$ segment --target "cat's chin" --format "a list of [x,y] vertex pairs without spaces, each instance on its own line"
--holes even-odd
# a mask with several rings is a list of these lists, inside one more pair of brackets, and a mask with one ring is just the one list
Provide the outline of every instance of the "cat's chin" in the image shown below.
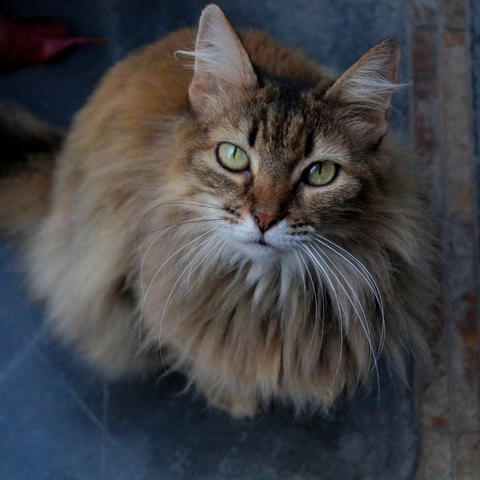
[[281,254],[281,250],[273,245],[267,243],[254,241],[250,241],[248,242],[243,242],[239,243],[239,248],[242,253],[249,258],[253,260],[271,259]]

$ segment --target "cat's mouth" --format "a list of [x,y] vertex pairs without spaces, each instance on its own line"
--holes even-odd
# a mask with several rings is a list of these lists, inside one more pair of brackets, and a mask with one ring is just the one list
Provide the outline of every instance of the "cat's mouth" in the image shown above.
[[262,236],[254,240],[250,241],[247,242],[248,245],[252,246],[266,250],[271,250],[275,249],[275,246],[265,240],[264,236],[262,234]]
[[263,238],[257,239],[245,242],[243,248],[246,254],[253,259],[257,259],[268,258],[276,254],[277,250],[274,245],[266,242]]

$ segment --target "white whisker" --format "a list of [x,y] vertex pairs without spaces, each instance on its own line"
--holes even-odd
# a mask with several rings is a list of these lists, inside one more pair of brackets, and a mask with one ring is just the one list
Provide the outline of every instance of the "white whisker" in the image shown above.
[[[161,332],[169,305],[171,301],[172,301],[176,294],[175,290],[182,277],[192,264],[205,249],[208,245],[214,241],[215,236],[201,243],[200,247],[202,247],[201,249],[183,270],[181,274],[180,274],[172,287],[165,303],[160,322],[158,336],[158,342],[161,347]],[[196,239],[196,240],[217,229],[219,227],[215,227]],[[195,266],[194,271],[202,263],[203,259]],[[190,275],[190,273],[182,283],[179,288],[186,282]]]
[[[187,220],[170,225],[161,229],[162,230],[151,242],[144,254],[141,263],[140,274],[142,294],[143,298],[145,298],[146,294],[144,290],[143,279],[144,264],[147,256],[149,252],[152,247],[161,236],[166,233],[170,230],[174,228],[179,226],[196,222],[202,220],[210,221],[218,219],[215,217],[198,217],[198,218]],[[167,261],[171,258],[172,257],[168,257]]]
[[[213,251],[213,254],[210,260],[206,266],[205,266],[204,270],[198,277],[195,281],[189,288],[182,296],[182,298],[188,295],[195,285],[199,282],[209,269],[211,264],[217,261],[221,258],[221,252],[222,250],[228,242],[228,237],[226,237],[221,245],[222,239],[219,240],[211,249],[205,257],[208,257]],[[223,233],[221,232],[214,235],[218,237]]]
[[[324,318],[318,319],[318,302],[316,289],[315,284],[312,277],[309,269],[305,261],[299,252],[294,250],[297,260],[301,268],[301,262],[303,263],[304,269],[307,273],[309,277],[312,288],[314,300],[315,309],[314,328],[311,338],[309,346],[305,355],[307,358],[313,343],[314,339],[316,335],[317,326],[320,319],[322,326],[322,333],[320,343],[320,349],[323,343],[324,323]],[[304,275],[302,275],[302,279],[304,294],[304,325],[306,321],[307,304],[306,293],[307,288]]]
[[154,282],[160,273],[163,268],[172,258],[178,254],[183,250],[196,241],[209,233],[217,227],[215,227],[199,236],[178,249],[165,260],[162,265],[158,268],[156,272],[150,281],[148,287],[145,292],[143,285],[143,269],[145,260],[151,248],[156,241],[165,233],[169,230],[180,225],[182,225],[193,222],[191,221],[180,222],[177,224],[172,225],[155,237],[155,239],[151,242],[144,255],[141,266],[140,278],[140,282],[142,290],[143,298],[139,319],[139,328],[141,334],[141,326],[147,299],[150,290]]
[[316,235],[318,241],[323,245],[337,254],[349,264],[365,281],[372,292],[379,306],[381,315],[382,326],[377,355],[377,359],[379,358],[385,341],[385,323],[384,306],[380,291],[374,278],[367,269],[357,258],[335,243],[328,239],[320,235]]
[[[215,233],[212,237],[205,241],[199,246],[203,248],[201,248],[184,269],[182,273],[179,276],[179,280],[195,261],[210,244],[217,240],[218,234],[219,233]],[[203,256],[202,258],[192,270],[190,270],[187,276],[179,286],[176,292],[172,298],[172,301],[178,291],[180,291],[185,283],[189,282],[191,276],[195,271],[205,260],[208,256],[218,244],[218,241],[213,247],[213,248],[209,250],[208,254]],[[195,280],[194,284],[189,287],[188,291],[190,291],[193,286],[196,282]]]
[[322,275],[319,276],[319,279],[322,285],[323,283],[322,279],[326,280],[329,286],[338,308],[338,312],[340,329],[340,348],[339,357],[336,370],[331,382],[331,385],[333,385],[339,373],[343,354],[344,325],[344,321],[343,316],[347,316],[347,314],[340,298],[337,291],[330,278],[328,274],[321,264],[319,260],[320,260],[310,249],[308,245],[301,245],[307,253],[309,257],[313,262],[313,265],[319,268]]
[[[380,389],[379,384],[378,359],[374,348],[369,327],[369,323],[362,305],[357,293],[349,281],[334,262],[322,250],[316,246],[314,246],[315,250],[327,261],[329,261],[332,267],[336,270],[346,283],[357,302],[354,302],[350,294],[332,269],[331,269],[325,261],[325,265],[335,278],[341,289],[342,289],[351,305],[358,319],[367,339],[373,360],[373,369],[376,369],[378,386]],[[360,308],[360,313],[358,308],[358,307]]]

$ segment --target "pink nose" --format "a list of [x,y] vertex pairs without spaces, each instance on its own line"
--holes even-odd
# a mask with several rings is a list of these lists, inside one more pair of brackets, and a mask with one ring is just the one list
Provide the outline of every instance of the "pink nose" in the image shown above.
[[262,233],[264,233],[271,228],[281,220],[281,216],[279,214],[275,213],[268,212],[264,213],[264,212],[255,211],[251,213],[255,222],[259,228]]

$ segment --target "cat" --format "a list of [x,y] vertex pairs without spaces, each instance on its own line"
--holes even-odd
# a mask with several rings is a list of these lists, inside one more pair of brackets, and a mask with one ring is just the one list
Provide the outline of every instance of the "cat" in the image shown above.
[[219,7],[211,4],[204,9],[197,29],[182,29],[132,53],[109,70],[63,140],[60,132],[26,115],[2,111],[2,126],[8,153],[0,183],[0,224],[4,232],[19,240],[27,277],[33,296],[44,303],[50,329],[74,348],[88,363],[111,378],[164,369],[181,372],[210,403],[236,416],[252,416],[275,400],[297,407],[328,409],[340,394],[352,391],[374,371],[382,351],[396,375],[404,376],[405,352],[428,355],[427,336],[434,323],[432,308],[436,285],[418,165],[412,155],[401,152],[387,133],[391,96],[395,90],[400,54],[399,41],[392,37],[380,42],[336,80],[299,53],[276,43],[264,32],[235,31]]

